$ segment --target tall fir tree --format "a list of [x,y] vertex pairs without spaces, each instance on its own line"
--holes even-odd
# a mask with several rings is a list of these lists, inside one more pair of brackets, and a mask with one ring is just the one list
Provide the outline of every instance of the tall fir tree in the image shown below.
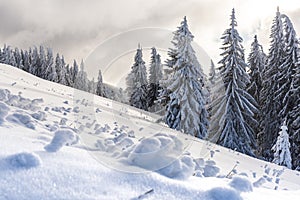
[[274,156],[273,163],[280,165],[285,166],[290,169],[291,169],[292,165],[292,162],[290,150],[289,136],[287,130],[288,132],[288,128],[285,122],[284,123],[281,127],[281,131],[280,131],[275,144],[272,148],[272,151],[274,151]]
[[54,61],[52,49],[48,48],[47,49],[47,56],[46,63],[45,78],[50,81],[55,82],[59,81],[58,80],[56,69],[54,63]]
[[176,55],[176,58],[170,57],[174,62],[169,62],[173,70],[174,70],[169,79],[165,81],[166,89],[169,93],[168,96],[170,100],[167,105],[167,109],[165,119],[168,126],[177,130],[181,130],[185,133],[201,138],[205,138],[207,135],[208,120],[207,119],[208,114],[205,107],[206,101],[204,91],[205,76],[195,55],[195,52],[192,47],[191,43],[194,37],[189,30],[186,17],[184,18],[174,35],[172,42],[175,48],[169,50],[169,55]]
[[24,50],[26,51],[23,51],[22,57],[23,63],[23,67],[24,65],[23,69],[24,71],[29,72],[30,65],[31,65],[29,56],[28,51]]
[[279,68],[279,86],[278,94],[277,98],[283,102],[283,106],[281,107],[280,114],[281,119],[286,118],[287,120],[287,125],[290,131],[291,151],[292,161],[292,168],[300,171],[300,53],[299,42],[297,38],[296,33],[290,20],[287,15],[281,15],[284,21],[283,25],[285,34],[285,45],[284,59],[283,63]]
[[261,117],[260,128],[260,132],[258,136],[258,143],[259,147],[258,154],[270,162],[273,158],[273,155],[271,149],[276,140],[276,136],[273,131],[279,129],[281,121],[279,115],[281,102],[276,99],[276,92],[278,89],[278,76],[279,66],[281,66],[283,62],[284,50],[284,44],[283,29],[282,24],[281,15],[278,7],[277,9],[276,16],[273,22],[271,29],[271,33],[270,37],[271,41],[268,58],[268,62],[263,71],[263,77],[262,75],[263,85],[260,100],[262,102]]
[[46,75],[45,72],[47,68],[46,57],[44,46],[40,45],[39,50],[37,65],[37,72],[36,72],[38,77],[43,78],[45,78]]
[[214,115],[211,120],[210,139],[219,144],[226,147],[249,155],[254,156],[253,150],[256,146],[256,142],[254,137],[254,133],[252,129],[249,125],[249,122],[255,122],[254,113],[257,112],[256,103],[255,99],[246,91],[246,87],[249,82],[249,76],[246,72],[247,65],[244,60],[244,50],[242,44],[241,46],[242,39],[236,29],[237,24],[234,9],[232,10],[230,28],[226,29],[221,38],[223,40],[223,44],[222,48],[223,52],[220,56],[224,57],[218,62],[221,64],[220,71],[220,75],[224,83],[225,94],[221,97],[217,99],[213,110]]
[[74,83],[74,88],[84,91],[88,91],[88,81],[86,72],[84,70],[84,63],[82,59],[80,66],[80,70],[77,75]]
[[14,55],[16,63],[16,67],[22,70],[24,69],[22,55],[18,48],[15,48],[14,53]]
[[101,70],[99,70],[98,75],[98,77],[96,89],[96,95],[104,97],[106,97],[105,88],[103,82],[102,74]]
[[215,66],[213,60],[211,60],[210,70],[209,75],[209,82],[212,87],[215,83],[216,77],[216,71]]
[[250,95],[255,99],[258,104],[258,113],[256,113],[254,117],[258,123],[250,124],[254,132],[256,140],[259,132],[259,124],[258,124],[261,120],[261,116],[260,112],[261,108],[261,103],[260,99],[262,87],[262,73],[265,67],[266,61],[266,56],[263,51],[263,47],[258,43],[257,37],[255,34],[254,39],[254,40],[251,45],[251,50],[248,59],[250,82],[247,87],[247,90]]
[[34,75],[37,76],[38,70],[38,59],[39,59],[37,47],[34,47],[32,50],[30,47],[29,52],[30,64],[29,73]]
[[142,57],[142,49],[139,44],[135,57],[135,61],[133,66],[132,66],[130,74],[128,75],[126,79],[127,85],[127,91],[129,95],[129,101],[130,105],[140,109],[147,110],[148,110],[147,99],[147,84],[148,86],[147,79],[147,73],[146,69],[145,64]]
[[[153,106],[158,97],[160,86],[159,82],[162,78],[162,67],[160,55],[156,53],[158,52],[156,50],[153,46],[151,54],[151,60],[149,72],[149,82],[147,100],[147,104],[149,108]],[[156,110],[157,109],[152,110],[155,112]]]

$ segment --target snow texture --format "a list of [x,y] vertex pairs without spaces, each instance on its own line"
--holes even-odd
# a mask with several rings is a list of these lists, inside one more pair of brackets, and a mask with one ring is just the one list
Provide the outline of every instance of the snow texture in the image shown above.
[[206,192],[206,196],[208,200],[238,200],[242,200],[242,198],[237,191],[233,190],[234,189],[220,187],[216,187]]

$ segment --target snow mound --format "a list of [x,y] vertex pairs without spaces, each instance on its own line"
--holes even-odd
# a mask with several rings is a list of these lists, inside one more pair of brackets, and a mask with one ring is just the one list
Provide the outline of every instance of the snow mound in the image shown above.
[[185,180],[192,176],[194,174],[195,164],[192,157],[188,155],[185,155],[180,158],[176,160],[169,165],[157,171],[159,173],[170,178],[176,179]]
[[219,187],[215,187],[217,188],[213,188],[207,191],[205,196],[207,197],[204,199],[211,200],[242,200],[241,196],[240,195],[237,191],[233,190],[234,189]]
[[216,163],[214,161],[210,160],[209,160],[205,162],[205,165],[203,171],[204,169],[203,175],[206,177],[216,177],[219,172],[220,172],[220,168],[216,166]]
[[7,157],[6,160],[8,164],[12,167],[17,168],[22,168],[27,169],[37,167],[41,165],[42,163],[41,159],[40,158],[37,154],[33,153],[24,152],[16,154]]
[[183,147],[182,143],[179,139],[174,136],[166,134],[158,133],[151,137],[143,139],[133,147],[127,158],[129,163],[140,167],[148,170],[155,171],[161,174],[171,178],[182,179],[186,179],[191,176],[194,172],[195,164],[192,157],[188,155],[182,156],[183,151]]
[[251,192],[253,191],[253,187],[251,182],[245,177],[244,177],[237,176],[233,178],[229,184],[232,187],[238,191],[243,192]]
[[54,136],[50,144],[47,145],[43,148],[48,152],[56,152],[60,150],[63,146],[67,145],[71,145],[77,142],[78,142],[78,138],[76,134],[72,130],[68,129],[63,129],[56,131]]
[[10,121],[10,122],[18,124],[34,130],[35,130],[35,126],[32,121],[31,116],[30,116],[26,114],[17,113],[13,113],[13,114],[6,117],[6,120]]

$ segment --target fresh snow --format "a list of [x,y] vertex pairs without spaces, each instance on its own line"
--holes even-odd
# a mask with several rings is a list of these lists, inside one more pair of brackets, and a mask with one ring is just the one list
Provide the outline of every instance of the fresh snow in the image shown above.
[[300,177],[299,172],[290,170],[284,167],[252,158],[232,150],[190,136],[170,129],[163,124],[156,123],[160,117],[132,107],[57,84],[43,80],[11,66],[0,64],[0,73],[0,199],[202,199],[206,200],[225,199],[298,199],[300,194]]

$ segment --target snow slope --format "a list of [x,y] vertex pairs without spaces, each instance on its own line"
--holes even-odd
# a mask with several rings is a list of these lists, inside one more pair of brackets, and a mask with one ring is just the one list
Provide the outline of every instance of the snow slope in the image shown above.
[[158,119],[156,115],[141,111],[132,107],[40,79],[10,66],[0,64],[0,199],[205,199],[298,199],[300,194],[300,177],[298,172],[279,166],[252,158],[213,144],[186,135],[169,129],[162,124],[156,123]]

